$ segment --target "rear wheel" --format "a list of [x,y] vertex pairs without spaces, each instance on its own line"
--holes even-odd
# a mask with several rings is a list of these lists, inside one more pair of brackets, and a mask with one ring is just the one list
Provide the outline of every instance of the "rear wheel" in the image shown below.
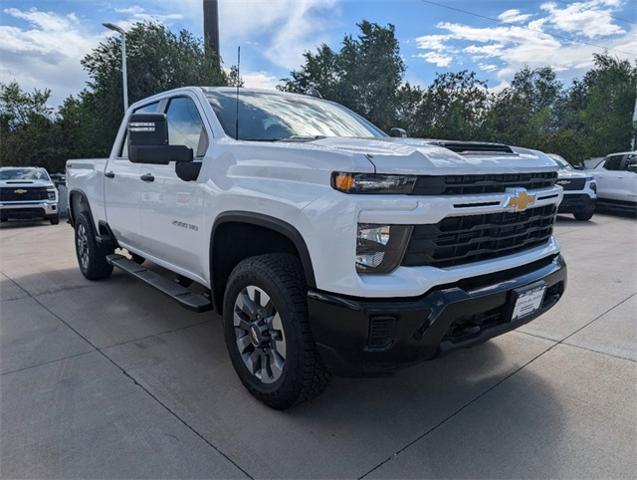
[[89,216],[87,212],[82,212],[78,215],[75,230],[75,237],[76,253],[80,269],[83,275],[90,280],[99,280],[110,276],[114,267],[106,261],[106,255],[113,253],[112,249],[106,248],[97,242],[95,233]]
[[319,395],[327,385],[330,376],[317,353],[308,322],[306,299],[306,290],[300,264],[296,257],[286,254],[269,254],[246,259],[239,263],[231,273],[224,296],[224,323],[226,344],[234,367],[244,386],[258,399],[274,409],[285,409]]

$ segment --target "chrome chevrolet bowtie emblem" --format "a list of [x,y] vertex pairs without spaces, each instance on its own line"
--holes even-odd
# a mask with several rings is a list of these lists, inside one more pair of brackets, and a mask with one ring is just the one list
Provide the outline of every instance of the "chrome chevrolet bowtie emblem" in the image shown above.
[[27,193],[27,190],[23,189],[18,189],[14,190],[14,193],[18,194],[22,194]]
[[509,197],[506,206],[511,207],[516,211],[519,212],[526,210],[528,207],[533,205],[535,201],[536,196],[530,194],[523,188],[514,188],[510,189],[507,189],[507,193],[509,193]]

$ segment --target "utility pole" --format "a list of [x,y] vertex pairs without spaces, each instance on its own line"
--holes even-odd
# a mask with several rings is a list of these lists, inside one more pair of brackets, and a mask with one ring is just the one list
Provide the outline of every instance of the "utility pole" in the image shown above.
[[633,135],[631,141],[631,151],[634,151],[635,149],[637,137],[637,95],[636,97],[634,109],[632,120],[633,130]]
[[120,33],[121,37],[121,43],[122,65],[123,87],[123,95],[124,113],[126,113],[128,106],[128,98],[127,75],[127,68],[126,45],[126,32],[120,27],[111,23],[103,23],[103,26],[107,28],[116,32]]
[[212,52],[215,56],[217,64],[220,65],[219,31],[218,4],[218,0],[203,0],[203,16],[204,42],[205,50]]

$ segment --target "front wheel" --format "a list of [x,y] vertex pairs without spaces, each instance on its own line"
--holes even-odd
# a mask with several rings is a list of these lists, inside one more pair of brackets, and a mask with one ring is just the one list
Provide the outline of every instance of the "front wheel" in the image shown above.
[[573,214],[575,219],[581,221],[587,221],[591,219],[594,213],[595,212],[591,210],[591,211],[578,212]]
[[57,214],[50,217],[49,218],[51,225],[55,225],[59,224],[59,219],[60,221],[59,214]]
[[95,234],[90,217],[87,212],[81,212],[77,218],[77,223],[75,227],[75,237],[76,253],[80,269],[83,275],[90,280],[99,280],[110,276],[114,267],[106,261],[106,255],[113,252],[98,243]]
[[224,311],[223,315],[226,345],[234,367],[244,386],[258,399],[274,409],[285,409],[319,395],[327,385],[330,377],[317,352],[309,325],[306,300],[306,289],[300,264],[296,257],[286,254],[270,254],[249,258],[239,263],[231,273],[224,296]]

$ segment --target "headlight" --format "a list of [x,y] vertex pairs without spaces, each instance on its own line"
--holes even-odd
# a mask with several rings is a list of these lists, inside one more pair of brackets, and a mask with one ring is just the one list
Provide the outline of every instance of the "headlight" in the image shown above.
[[54,189],[47,189],[48,199],[49,200],[55,200],[56,196],[56,190]]
[[404,254],[405,249],[413,227],[405,225],[358,224],[356,254],[356,270],[362,273],[387,273],[395,269],[400,263]]
[[333,172],[331,182],[333,188],[345,193],[365,193],[388,194],[407,194],[413,191],[416,181],[416,176],[400,175],[361,173]]

